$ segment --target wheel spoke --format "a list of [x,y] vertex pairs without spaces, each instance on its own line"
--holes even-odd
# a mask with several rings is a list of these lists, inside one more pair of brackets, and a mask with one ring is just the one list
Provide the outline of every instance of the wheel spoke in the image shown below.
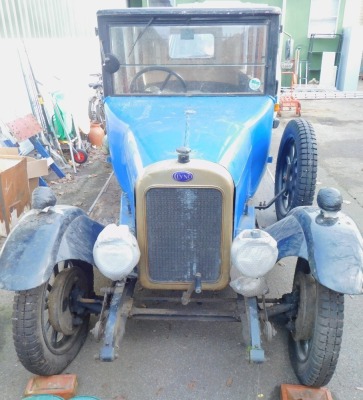
[[51,324],[50,323],[48,319],[44,326],[44,329],[47,334],[48,332],[51,328]]
[[286,190],[285,195],[283,199],[283,205],[286,214],[290,210],[295,189],[296,183],[296,174],[295,170],[297,161],[295,144],[293,141],[286,144],[289,146],[286,152],[287,153],[286,157],[285,176],[285,180]]
[[289,203],[290,205],[291,192],[290,188],[291,184],[290,185],[291,179],[291,159],[290,154],[286,155],[282,181],[282,185],[285,185],[286,190],[285,191],[282,196],[282,204],[286,212],[288,211]]
[[301,362],[305,362],[308,357],[310,350],[310,341],[308,340],[301,340],[296,342],[296,349],[298,358],[300,361]]
[[295,144],[293,141],[290,146],[289,153],[289,157],[292,163],[296,158],[296,153]]
[[55,349],[57,346],[57,342],[58,332],[52,328],[52,331],[50,339],[52,345]]

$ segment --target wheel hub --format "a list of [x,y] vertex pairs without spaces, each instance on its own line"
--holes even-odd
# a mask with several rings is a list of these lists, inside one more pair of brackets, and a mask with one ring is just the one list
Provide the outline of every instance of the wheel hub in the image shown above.
[[81,292],[85,293],[87,289],[86,278],[82,270],[78,266],[61,271],[56,277],[53,286],[49,294],[48,303],[49,319],[50,323],[55,330],[67,336],[72,335],[77,331],[79,324],[75,323],[77,316],[72,310],[72,303],[77,292]]
[[294,289],[299,291],[299,301],[298,310],[295,322],[295,328],[292,334],[295,341],[306,341],[312,338],[315,319],[315,314],[313,311],[316,305],[316,283],[314,279],[310,274],[306,274],[302,272],[298,272],[296,279],[296,285]]

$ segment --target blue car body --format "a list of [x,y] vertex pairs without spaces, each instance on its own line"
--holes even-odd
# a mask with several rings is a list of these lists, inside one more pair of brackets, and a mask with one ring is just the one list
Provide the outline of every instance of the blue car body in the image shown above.
[[191,158],[205,160],[222,165],[230,173],[236,189],[235,202],[234,232],[237,232],[237,227],[247,200],[255,194],[265,169],[269,153],[275,99],[269,96],[252,97],[164,97],[109,97],[105,99],[105,108],[107,117],[108,137],[113,166],[120,185],[127,194],[130,204],[133,218],[135,218],[135,207],[134,192],[135,184],[144,167],[159,161],[175,158],[177,147],[186,146],[192,149]]

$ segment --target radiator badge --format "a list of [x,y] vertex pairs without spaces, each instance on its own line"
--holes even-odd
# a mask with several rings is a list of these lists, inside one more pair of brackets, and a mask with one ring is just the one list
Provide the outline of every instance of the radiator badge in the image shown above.
[[180,182],[188,182],[192,180],[193,179],[193,175],[191,172],[185,171],[178,171],[174,173],[173,174],[172,176],[174,180]]

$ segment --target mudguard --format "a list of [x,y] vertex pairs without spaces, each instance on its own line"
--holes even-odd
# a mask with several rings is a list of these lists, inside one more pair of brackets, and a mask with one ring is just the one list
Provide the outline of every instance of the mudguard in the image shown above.
[[354,221],[342,212],[338,212],[332,217],[325,217],[318,207],[296,207],[284,218],[265,229],[277,241],[279,253],[278,260],[290,256],[296,256],[306,259],[309,263],[312,274],[317,281],[328,288],[340,293],[351,294],[363,294],[363,239]]
[[104,226],[89,218],[84,211],[76,207],[59,205],[41,210],[31,210],[22,218],[7,238],[0,255],[0,288],[15,291],[31,289],[40,285],[48,280],[56,263],[61,261],[73,259],[85,261],[90,264],[94,264],[93,257],[93,247],[98,235]]

